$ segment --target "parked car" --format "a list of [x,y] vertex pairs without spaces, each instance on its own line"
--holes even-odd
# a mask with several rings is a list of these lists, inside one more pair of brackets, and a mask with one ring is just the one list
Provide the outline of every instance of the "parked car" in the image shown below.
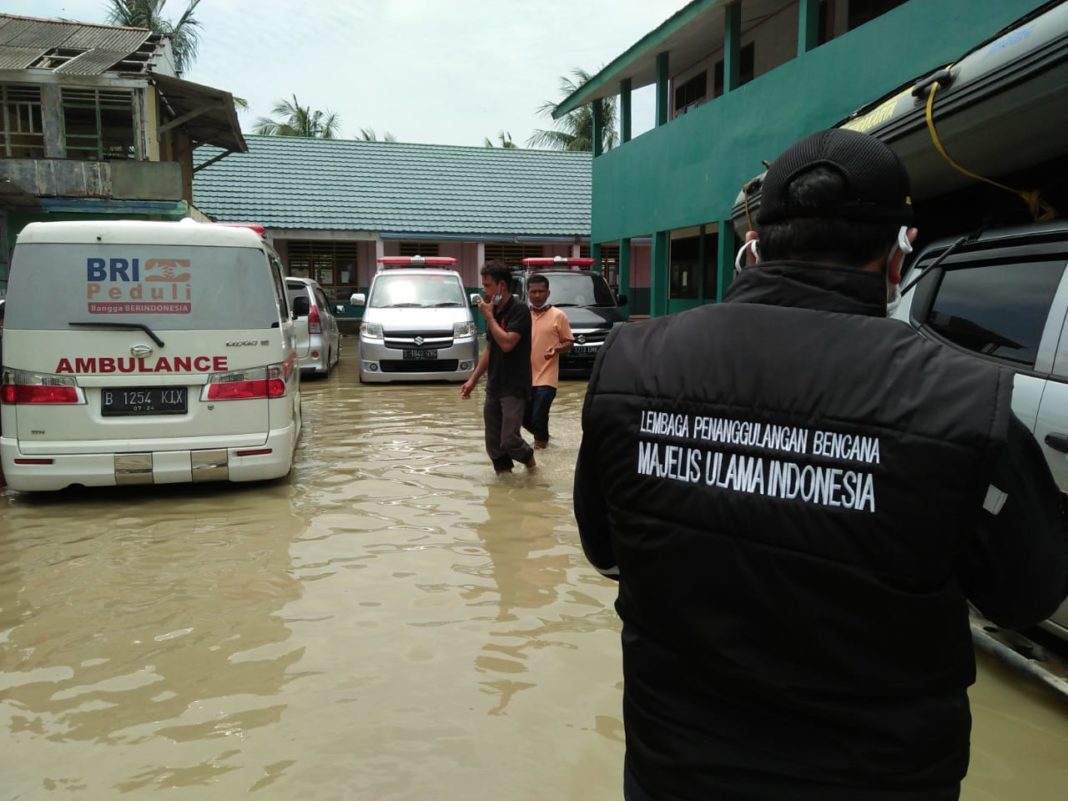
[[465,381],[473,372],[478,360],[477,329],[471,308],[478,295],[467,296],[459,273],[447,268],[456,264],[454,257],[380,257],[378,271],[373,278],[367,295],[356,293],[351,296],[352,305],[364,308],[359,337],[359,381],[364,382],[425,381],[437,380]]
[[[981,232],[978,237],[936,241],[921,252],[904,275],[902,300],[892,316],[908,323],[924,336],[979,359],[1011,367],[1015,371],[1013,411],[1035,433],[1061,491],[1068,493],[1068,267],[1068,220]],[[1068,602],[1043,626],[1064,639],[1068,639]]]
[[617,297],[601,274],[590,270],[595,263],[595,259],[585,258],[546,257],[522,259],[523,268],[516,273],[512,291],[526,303],[526,286],[528,278],[534,274],[545,275],[549,281],[549,302],[563,311],[567,317],[575,338],[573,348],[561,354],[560,367],[561,375],[588,377],[596,355],[614,326],[623,323],[626,319],[620,307],[626,303],[626,297]]
[[321,287],[316,281],[306,278],[286,277],[286,289],[294,321],[299,367],[303,373],[327,376],[340,357],[341,343],[337,322],[330,303]]

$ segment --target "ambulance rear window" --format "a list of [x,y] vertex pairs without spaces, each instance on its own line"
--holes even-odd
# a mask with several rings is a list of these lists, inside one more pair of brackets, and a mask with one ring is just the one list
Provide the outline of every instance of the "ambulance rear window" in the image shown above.
[[142,323],[156,331],[262,329],[278,323],[279,307],[267,257],[261,250],[250,248],[178,246],[115,245],[96,247],[80,244],[26,244],[15,249],[7,293],[20,299],[9,311],[5,326],[11,330],[64,330],[72,322]]

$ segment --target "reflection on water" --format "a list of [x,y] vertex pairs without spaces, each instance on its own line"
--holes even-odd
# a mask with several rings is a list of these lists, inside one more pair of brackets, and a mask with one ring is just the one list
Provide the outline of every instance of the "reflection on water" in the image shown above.
[[[583,384],[565,381],[553,409],[554,439],[534,472],[495,476],[483,451],[480,398],[460,402],[455,385],[360,386],[355,380],[355,347],[350,342],[339,375],[304,385],[305,431],[291,478],[268,485],[141,489],[36,497],[0,495],[0,718],[0,798],[131,798],[230,799],[247,795],[262,799],[618,799],[623,748],[618,624],[612,606],[615,586],[597,576],[583,560],[569,506]],[[976,699],[975,755],[965,799],[1062,799],[1068,710],[984,663]]]

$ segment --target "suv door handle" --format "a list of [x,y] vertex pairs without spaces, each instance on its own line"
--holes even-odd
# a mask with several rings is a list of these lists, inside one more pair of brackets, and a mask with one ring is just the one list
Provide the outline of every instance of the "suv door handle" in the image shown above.
[[1045,443],[1050,447],[1061,452],[1068,453],[1068,435],[1057,433],[1050,433],[1045,436]]

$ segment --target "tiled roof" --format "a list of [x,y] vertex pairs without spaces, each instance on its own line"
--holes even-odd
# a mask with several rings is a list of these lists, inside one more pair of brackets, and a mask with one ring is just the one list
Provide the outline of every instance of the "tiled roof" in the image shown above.
[[[194,206],[221,221],[257,222],[271,228],[365,231],[388,234],[547,236],[588,236],[590,230],[591,154],[552,151],[247,135],[249,152],[229,155],[194,174]],[[203,147],[194,151],[198,165],[219,154],[218,149]]]

